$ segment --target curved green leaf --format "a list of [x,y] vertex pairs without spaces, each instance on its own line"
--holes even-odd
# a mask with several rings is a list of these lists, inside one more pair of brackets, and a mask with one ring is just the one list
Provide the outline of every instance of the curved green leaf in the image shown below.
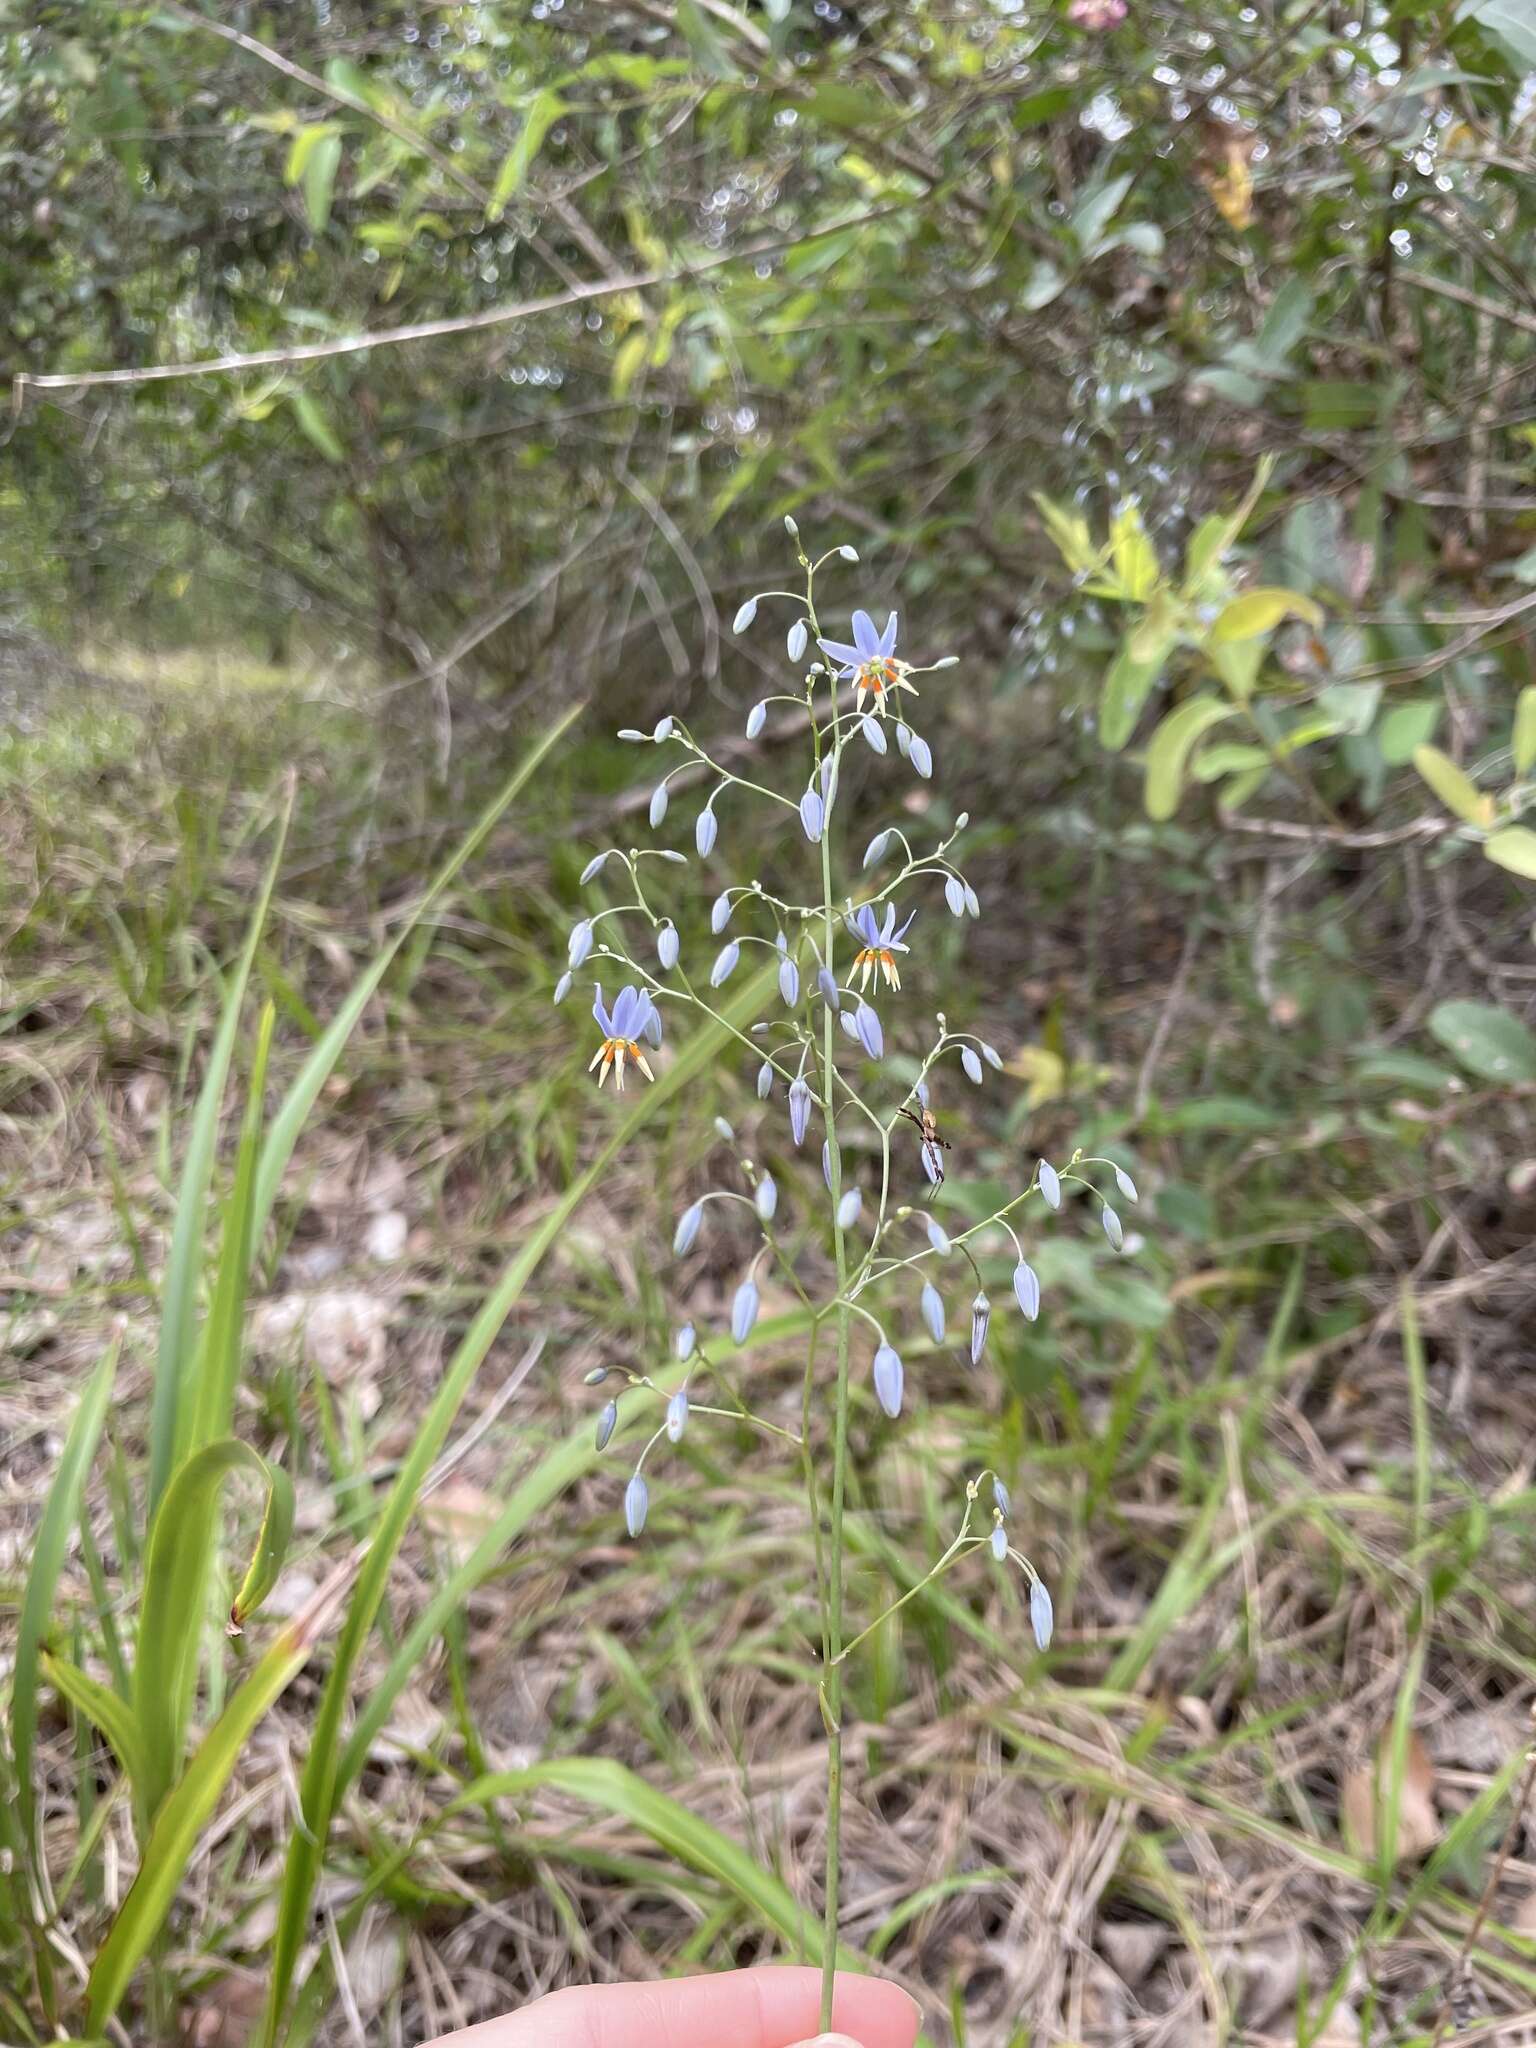
[[131,1785],[142,1785],[147,1774],[147,1760],[140,1725],[130,1706],[116,1693],[64,1658],[46,1652],[42,1660],[42,1669],[49,1682],[97,1728],[110,1745]]
[[138,1791],[141,1819],[152,1821],[175,1776],[183,1726],[180,1703],[186,1696],[201,1634],[208,1555],[208,1526],[218,1489],[227,1475],[241,1468],[257,1476],[266,1488],[266,1506],[253,1559],[234,1602],[231,1619],[236,1627],[253,1612],[276,1579],[291,1535],[294,1507],[293,1485],[285,1473],[238,1439],[224,1438],[200,1448],[177,1470],[156,1513],[149,1540],[134,1679],[134,1708],[143,1735],[146,1771]]
[[1180,705],[1160,723],[1147,748],[1144,793],[1145,808],[1151,818],[1161,821],[1173,817],[1182,793],[1185,770],[1190,750],[1201,735],[1215,725],[1235,715],[1232,705],[1212,697],[1195,697]]
[[1466,773],[1442,750],[1430,744],[1423,744],[1414,749],[1412,758],[1415,768],[1437,797],[1452,811],[1468,823],[1485,827],[1493,821],[1493,799],[1479,790]]
[[1524,826],[1511,826],[1493,833],[1484,843],[1483,851],[1490,861],[1524,878],[1536,880],[1536,832]]
[[1245,640],[1271,631],[1287,617],[1297,617],[1316,627],[1322,624],[1323,615],[1318,605],[1302,593],[1284,587],[1259,587],[1244,592],[1226,605],[1215,621],[1211,636],[1213,644]]
[[1153,645],[1139,653],[1131,651],[1140,631],[1139,627],[1126,637],[1107,674],[1100,702],[1100,739],[1109,751],[1118,752],[1128,743],[1145,702],[1158,681],[1172,645],[1171,635],[1160,645]]

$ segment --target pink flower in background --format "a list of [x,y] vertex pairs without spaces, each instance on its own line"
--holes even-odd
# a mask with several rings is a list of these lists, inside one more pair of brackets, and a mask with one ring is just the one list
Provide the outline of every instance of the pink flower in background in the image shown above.
[[1103,31],[1116,27],[1125,19],[1128,12],[1128,0],[1072,0],[1067,13],[1075,24],[1090,30]]

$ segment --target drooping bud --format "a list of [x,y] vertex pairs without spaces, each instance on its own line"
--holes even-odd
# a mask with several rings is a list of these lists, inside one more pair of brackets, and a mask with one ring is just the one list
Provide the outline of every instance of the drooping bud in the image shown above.
[[920,1305],[922,1318],[934,1343],[942,1343],[945,1335],[945,1311],[942,1298],[931,1282],[925,1282],[922,1292]]
[[698,1237],[704,1214],[703,1201],[696,1201],[681,1216],[675,1230],[673,1244],[674,1255],[684,1256],[692,1249]]
[[966,1076],[974,1085],[981,1085],[984,1078],[982,1064],[975,1050],[969,1044],[961,1047],[961,1063]]
[[963,917],[966,909],[964,887],[957,877],[950,875],[945,880],[945,896],[947,907],[955,918]]
[[970,1354],[972,1366],[979,1363],[984,1353],[990,1324],[991,1304],[984,1291],[979,1291],[972,1301]]
[[877,833],[866,848],[861,866],[866,870],[882,859],[891,839],[891,833],[889,829]]
[[760,1306],[760,1295],[755,1283],[750,1277],[739,1286],[733,1301],[731,1324],[732,1336],[737,1345],[744,1344],[756,1321]]
[[800,995],[800,978],[797,963],[786,956],[779,965],[778,982],[781,999],[787,1007],[793,1008],[798,1004]]
[[718,830],[718,824],[713,808],[706,807],[698,816],[695,829],[696,849],[700,858],[707,858],[715,846]]
[[940,1257],[948,1256],[953,1248],[947,1234],[935,1218],[930,1215],[925,1219],[926,1231],[931,1246]]
[[1101,1221],[1104,1232],[1111,1246],[1117,1251],[1123,1250],[1124,1238],[1123,1226],[1117,1212],[1106,1204],[1102,1209]]
[[604,866],[609,854],[605,851],[594,856],[586,865],[582,871],[579,880],[579,886],[585,886],[600,873]]
[[993,1558],[1000,1564],[1006,1561],[1009,1547],[1007,1530],[1002,1523],[996,1523],[993,1528],[989,1539]]
[[638,1538],[644,1528],[648,1514],[649,1496],[647,1483],[643,1475],[637,1472],[631,1478],[626,1488],[624,1502],[626,1524],[630,1538]]
[[1135,1204],[1139,1199],[1138,1191],[1132,1177],[1118,1165],[1113,1168],[1116,1183],[1120,1193],[1127,1200]]
[[859,1040],[869,1057],[879,1061],[883,1056],[883,1032],[878,1015],[871,1005],[861,999],[855,1018],[855,1026]]
[[679,1361],[686,1362],[693,1354],[695,1348],[696,1336],[694,1325],[690,1321],[681,1326],[677,1332],[674,1341],[674,1352]]
[[919,735],[913,734],[910,745],[909,756],[912,765],[921,778],[927,779],[931,778],[933,767],[931,750],[926,740]]
[[766,1100],[771,1093],[774,1071],[771,1061],[766,1060],[760,1065],[756,1079],[756,1092],[760,1100]]
[[1051,1597],[1043,1582],[1037,1578],[1032,1582],[1030,1594],[1030,1618],[1032,1631],[1038,1648],[1043,1652],[1049,1647],[1054,1627],[1054,1615]]
[[590,920],[581,920],[573,928],[568,939],[568,964],[573,970],[581,967],[592,951],[594,940],[594,931]]
[[1012,1513],[1011,1495],[1007,1486],[1000,1478],[994,1476],[992,1483],[993,1498],[998,1512],[1006,1520],[1010,1518]]
[[843,1193],[838,1204],[836,1219],[839,1228],[846,1231],[857,1222],[862,1208],[862,1193],[856,1186]]
[[729,922],[732,914],[732,904],[730,894],[726,891],[717,896],[711,907],[710,926],[712,934],[718,936]]
[[1028,1263],[1021,1260],[1014,1269],[1013,1284],[1015,1293],[1022,1311],[1028,1320],[1033,1321],[1038,1317],[1041,1301],[1040,1283],[1033,1269]]
[[788,657],[792,662],[798,662],[805,652],[808,639],[808,628],[804,618],[795,620],[787,633],[786,646]]
[[1060,1180],[1056,1171],[1048,1162],[1041,1160],[1037,1167],[1037,1176],[1042,1196],[1049,1208],[1056,1212],[1060,1208],[1062,1196]]
[[618,1419],[618,1403],[610,1399],[601,1411],[598,1422],[595,1440],[595,1448],[600,1453],[605,1450],[614,1432]]
[[758,600],[753,597],[745,601],[739,608],[733,620],[732,630],[736,635],[744,632],[754,621],[758,607]]
[[649,806],[649,823],[653,829],[660,827],[666,816],[670,800],[667,782],[661,782],[653,791]]
[[815,789],[808,789],[801,797],[798,808],[803,830],[807,839],[812,843],[819,842],[823,833],[825,821],[825,805],[822,797]]
[[737,941],[731,940],[720,951],[711,970],[710,981],[712,987],[719,988],[734,970],[740,958],[740,947]]
[[818,987],[823,999],[835,1013],[841,1010],[841,995],[836,979],[829,969],[823,965],[818,970]]
[[658,930],[656,942],[658,956],[664,971],[669,972],[676,966],[680,952],[680,940],[678,932],[670,920],[665,920]]
[[900,1355],[887,1343],[882,1342],[875,1355],[873,1370],[874,1385],[878,1401],[885,1414],[892,1419],[898,1418],[901,1410],[904,1388],[904,1370]]
[[665,1425],[668,1438],[674,1445],[681,1440],[686,1428],[689,1410],[689,1397],[686,1387],[680,1387],[671,1396],[667,1405]]
[[811,1089],[798,1075],[789,1088],[789,1111],[792,1139],[797,1148],[802,1144],[806,1135],[812,1101]]
[[553,1004],[558,1005],[564,1001],[573,984],[573,976],[571,970],[566,970],[559,978],[556,984],[553,995]]
[[749,712],[745,728],[746,736],[750,739],[754,739],[760,735],[766,722],[767,712],[766,701],[755,703]]
[[758,1216],[766,1223],[771,1221],[776,1213],[778,1194],[776,1183],[772,1175],[765,1173],[759,1181],[755,1195],[755,1204]]

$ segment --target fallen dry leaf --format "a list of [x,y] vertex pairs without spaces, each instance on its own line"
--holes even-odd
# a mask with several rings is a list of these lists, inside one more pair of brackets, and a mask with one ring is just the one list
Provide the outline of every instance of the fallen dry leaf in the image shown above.
[[[1416,1731],[1410,1731],[1398,1801],[1395,1859],[1399,1863],[1420,1859],[1439,1841],[1441,1830],[1434,1799],[1435,1769],[1426,1747]],[[1346,1839],[1361,1857],[1374,1858],[1378,1848],[1377,1821],[1384,1808],[1387,1788],[1385,1775],[1390,1759],[1391,1735],[1388,1729],[1380,1739],[1374,1764],[1360,1764],[1346,1773],[1341,1788],[1341,1818]]]

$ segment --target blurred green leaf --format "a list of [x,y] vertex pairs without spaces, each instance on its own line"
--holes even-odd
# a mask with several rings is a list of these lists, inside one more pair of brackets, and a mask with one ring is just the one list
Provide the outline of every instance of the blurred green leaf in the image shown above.
[[1230,704],[1214,697],[1195,697],[1180,705],[1160,723],[1147,748],[1144,800],[1148,816],[1160,821],[1171,818],[1178,808],[1189,751],[1204,732],[1235,714]]
[[1472,1073],[1490,1081],[1515,1082],[1536,1081],[1536,1035],[1512,1013],[1491,1005],[1470,1001],[1448,1001],[1437,1005],[1428,1018],[1428,1031]]

